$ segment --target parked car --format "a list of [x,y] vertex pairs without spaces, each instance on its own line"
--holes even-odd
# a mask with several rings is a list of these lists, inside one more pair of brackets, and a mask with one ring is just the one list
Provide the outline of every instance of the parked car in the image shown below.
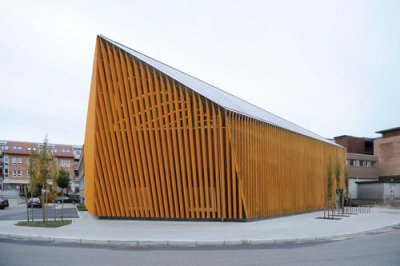
[[67,196],[63,196],[65,197],[57,197],[53,200],[57,203],[62,203],[62,201],[65,203],[75,203],[75,201],[71,198]]
[[30,207],[34,208],[36,207],[37,208],[42,208],[42,204],[40,198],[30,198],[28,201],[27,206],[28,204],[28,208],[32,208]]
[[2,200],[4,202],[5,206],[5,207],[9,207],[9,202],[8,198],[4,196],[0,196],[0,200]]
[[6,204],[4,200],[0,198],[0,209],[4,209],[6,206]]

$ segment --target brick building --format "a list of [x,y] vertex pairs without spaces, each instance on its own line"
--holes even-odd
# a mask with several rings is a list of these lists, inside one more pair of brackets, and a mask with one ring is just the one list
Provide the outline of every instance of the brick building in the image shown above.
[[395,181],[400,182],[400,127],[388,129],[375,132],[382,134],[382,137],[374,141],[374,146],[375,154],[379,159],[379,179],[382,181]]
[[[352,198],[377,199],[385,201],[391,192],[393,198],[400,197],[400,195],[396,196],[392,192],[397,190],[389,189],[383,190],[384,187],[392,188],[392,183],[400,183],[400,127],[388,129],[375,132],[382,134],[382,138],[371,138],[355,137],[346,135],[340,136],[334,138],[335,142],[347,148],[347,166],[349,178],[349,188]],[[379,199],[375,196],[379,194]],[[383,193],[387,190],[389,193]]]
[[[3,141],[3,149],[2,153],[3,167],[3,172],[2,189],[6,190],[9,189],[18,189],[22,191],[29,183],[29,154],[33,151],[40,151],[40,148],[44,145],[41,143],[14,141]],[[74,146],[70,145],[56,144],[48,144],[52,154],[55,156],[58,168],[66,170],[73,181],[75,177],[75,167]],[[75,185],[72,181],[69,190],[71,191]]]
[[349,179],[349,191],[352,198],[358,198],[358,189],[357,182],[375,181],[378,180],[379,175],[378,166],[378,157],[374,155],[374,149],[373,147],[374,139],[371,138],[357,137],[347,135],[343,135],[334,138],[335,142],[347,148],[347,168]]

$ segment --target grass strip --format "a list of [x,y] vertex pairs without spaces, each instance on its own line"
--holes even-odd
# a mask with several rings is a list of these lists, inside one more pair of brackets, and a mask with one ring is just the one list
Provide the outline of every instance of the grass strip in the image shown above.
[[86,207],[84,206],[86,205],[80,204],[79,204],[75,207],[77,207],[78,211],[87,211]]
[[72,220],[68,220],[60,221],[62,220],[56,221],[50,221],[50,220],[48,221],[43,223],[43,221],[35,221],[31,222],[24,221],[20,221],[15,225],[19,226],[38,227],[47,228],[55,228],[71,224],[72,222]]

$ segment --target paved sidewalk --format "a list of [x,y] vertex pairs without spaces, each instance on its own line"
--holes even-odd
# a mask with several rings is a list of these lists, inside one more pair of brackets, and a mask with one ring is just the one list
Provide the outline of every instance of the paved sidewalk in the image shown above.
[[16,221],[0,221],[0,239],[19,239],[41,241],[48,241],[58,243],[74,243],[119,246],[193,246],[212,245],[216,246],[248,244],[262,244],[300,242],[306,242],[343,239],[369,233],[389,230],[400,225],[400,209],[375,207],[368,213],[363,213],[335,220],[316,219],[323,215],[322,211],[251,222],[193,222],[171,221],[146,221],[124,220],[99,220],[87,212],[80,212],[80,218],[74,219],[71,225],[55,228],[39,228],[15,226]]

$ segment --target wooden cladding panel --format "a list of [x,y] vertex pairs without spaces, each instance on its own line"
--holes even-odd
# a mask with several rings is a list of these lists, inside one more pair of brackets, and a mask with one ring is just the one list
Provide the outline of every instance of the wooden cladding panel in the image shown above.
[[97,42],[91,88],[85,144],[85,168],[87,185],[86,194],[88,208],[93,214],[104,217],[234,220],[278,215],[321,208],[324,204],[326,181],[326,169],[328,161],[337,158],[344,160],[343,149],[228,111],[175,80],[99,37]]
[[[248,209],[248,218],[252,218],[281,215],[319,209],[325,206],[327,168],[330,161],[338,160],[344,167],[344,149],[309,138],[262,122],[238,115],[229,115],[233,143],[232,148],[237,160],[238,177],[243,184],[245,205]],[[337,188],[343,188],[343,178]]]

